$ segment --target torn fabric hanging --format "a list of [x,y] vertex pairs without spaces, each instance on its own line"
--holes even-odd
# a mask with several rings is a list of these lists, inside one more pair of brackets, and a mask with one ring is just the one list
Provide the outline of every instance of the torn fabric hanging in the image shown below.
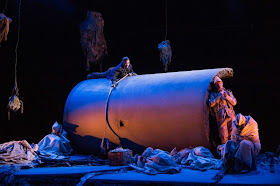
[[8,34],[9,30],[9,26],[12,20],[10,19],[12,18],[7,17],[2,13],[0,13],[0,44],[2,41],[6,41],[7,39]]
[[164,40],[166,41],[162,41],[159,45],[158,43],[158,48],[160,52],[160,59],[163,63],[165,68],[164,69],[166,72],[171,61],[172,55],[172,51],[169,40]]
[[102,64],[103,58],[106,53],[107,56],[107,46],[105,38],[103,33],[104,21],[101,13],[92,11],[88,11],[87,16],[84,21],[80,24],[80,29],[81,39],[80,41],[83,52],[87,59],[86,68],[87,71],[90,71],[90,66],[93,65],[99,64],[100,73],[102,70]]
[[10,120],[10,110],[11,110],[15,112],[19,110],[21,107],[21,113],[23,113],[23,103],[19,98],[19,90],[17,84],[17,65],[18,61],[17,52],[19,41],[20,23],[20,16],[21,0],[19,0],[19,4],[18,21],[18,32],[17,30],[18,36],[15,51],[15,64],[14,71],[15,69],[14,76],[14,87],[12,91],[12,95],[9,97],[9,101],[7,106],[8,110],[8,120]]

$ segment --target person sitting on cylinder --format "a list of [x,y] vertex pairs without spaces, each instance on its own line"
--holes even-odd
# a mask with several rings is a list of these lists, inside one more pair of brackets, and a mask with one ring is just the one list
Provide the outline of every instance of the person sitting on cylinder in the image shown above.
[[233,122],[233,131],[231,136],[231,140],[228,140],[226,144],[217,148],[221,150],[221,154],[223,161],[223,166],[226,172],[232,172],[240,173],[246,171],[256,170],[256,163],[255,158],[261,150],[261,145],[259,137],[259,131],[257,122],[250,116],[245,116],[240,113],[236,115],[236,119]]
[[90,74],[87,75],[87,79],[90,79],[105,78],[109,79],[113,82],[111,83],[115,83],[119,80],[127,75],[129,76],[138,75],[133,71],[132,66],[130,63],[130,59],[126,56],[124,58],[123,56],[122,62],[118,65],[116,67],[112,67],[110,68],[106,71],[102,73],[94,72]]
[[231,90],[226,90],[223,85],[223,81],[217,76],[215,76],[214,79],[214,85],[216,89],[216,91],[211,92],[209,96],[208,104],[213,110],[218,126],[218,130],[220,139],[222,144],[225,144],[230,137],[231,136],[232,128],[232,122],[235,118],[236,117],[235,112],[233,108],[237,103],[237,101],[233,94]]

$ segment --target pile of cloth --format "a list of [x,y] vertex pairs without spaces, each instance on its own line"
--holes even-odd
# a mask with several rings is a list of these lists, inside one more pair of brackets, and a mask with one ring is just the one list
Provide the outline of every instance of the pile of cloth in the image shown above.
[[195,148],[187,148],[183,149],[178,152],[177,151],[175,147],[171,152],[172,157],[174,158],[176,163],[182,165],[182,167],[187,168],[204,171],[209,169],[213,169],[217,170],[221,169],[222,163],[223,163],[222,159],[216,159],[209,149],[206,148],[202,146],[199,146]]
[[15,182],[14,178],[14,174],[19,170],[23,168],[25,169],[28,168],[32,168],[38,165],[36,152],[38,149],[38,145],[36,144],[30,144],[25,140],[19,140],[17,141],[11,141],[0,144],[0,183],[3,183],[8,185],[15,184],[24,185],[24,184],[17,182]]
[[132,162],[129,166],[136,170],[150,175],[162,173],[177,173],[181,172],[182,168],[187,168],[199,170],[203,171],[209,169],[221,169],[222,164],[222,160],[214,158],[214,157],[210,150],[201,146],[194,148],[186,148],[179,151],[175,148],[170,152],[159,149],[153,149],[152,147],[148,147],[141,155],[135,155]]
[[17,141],[14,141],[6,142],[2,144],[0,144],[0,164],[15,164],[13,163],[22,164],[28,164],[30,163],[37,158],[36,153],[34,153],[38,150],[38,146],[37,144],[33,144],[31,145],[25,140],[21,140]]
[[32,168],[39,166],[42,164],[46,164],[46,160],[56,160],[69,159],[70,155],[73,150],[70,145],[70,141],[66,138],[67,134],[63,129],[61,125],[55,122],[52,127],[52,132],[44,137],[38,144],[30,143],[26,140],[11,141],[0,144],[0,183],[4,183],[8,185],[16,183],[20,185],[26,185],[20,181],[23,180],[15,180],[14,174],[21,169]]
[[44,137],[38,144],[30,143],[25,140],[11,141],[0,144],[0,165],[16,164],[20,164],[24,166],[33,166],[36,160],[43,158],[60,159],[68,158],[71,154],[73,150],[71,146],[70,147],[70,142],[67,138],[67,133],[63,129],[61,125],[55,122],[52,127],[52,132]]

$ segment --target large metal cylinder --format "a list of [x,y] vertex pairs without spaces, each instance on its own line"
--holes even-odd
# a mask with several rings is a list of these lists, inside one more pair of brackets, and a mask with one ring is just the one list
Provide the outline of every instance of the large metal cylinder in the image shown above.
[[[232,68],[219,68],[217,69],[211,69],[187,71],[130,76],[121,81],[108,97],[111,88],[111,81],[106,78],[85,80],[76,85],[67,98],[64,111],[64,128],[68,133],[71,144],[81,152],[86,153],[93,153],[100,150],[101,139],[107,137],[109,141],[117,145],[121,144],[123,148],[144,147],[151,147],[169,151],[175,147],[179,149],[185,148],[191,146],[200,146],[209,147],[209,122],[208,118],[209,114],[206,103],[210,83],[215,75],[219,75],[222,78],[234,76]],[[107,110],[109,126],[106,122],[106,105],[108,100],[108,106]]]

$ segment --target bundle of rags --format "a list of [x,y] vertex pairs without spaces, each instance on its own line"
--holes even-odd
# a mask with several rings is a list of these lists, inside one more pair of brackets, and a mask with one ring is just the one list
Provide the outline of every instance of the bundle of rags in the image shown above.
[[2,41],[6,41],[7,39],[8,34],[9,30],[9,26],[12,20],[10,19],[12,18],[7,17],[2,13],[0,13],[0,44]]
[[98,62],[99,66],[100,72],[102,72],[102,61],[105,54],[107,55],[108,54],[107,49],[107,45],[104,34],[103,33],[104,21],[101,13],[92,11],[88,11],[85,19],[80,25],[80,30],[81,40],[80,38],[81,45],[83,52],[87,59],[86,67],[86,71],[90,71],[90,66],[92,65],[96,65]]
[[166,41],[162,41],[159,45],[158,43],[158,48],[160,52],[160,60],[163,62],[164,66],[164,70],[167,71],[168,69],[168,67],[171,61],[172,55],[172,50],[170,45],[170,41],[168,40],[164,40]]

